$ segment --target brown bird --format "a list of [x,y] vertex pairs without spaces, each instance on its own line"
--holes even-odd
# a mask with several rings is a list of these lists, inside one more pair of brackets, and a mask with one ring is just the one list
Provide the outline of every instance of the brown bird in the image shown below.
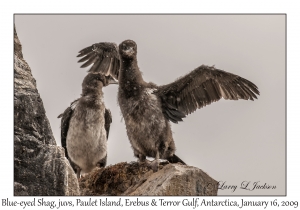
[[170,121],[177,124],[183,118],[196,110],[221,99],[238,100],[238,99],[251,100],[257,99],[259,92],[257,86],[251,82],[237,75],[212,67],[201,65],[186,75],[169,84],[160,86],[153,83],[144,81],[137,60],[137,46],[135,42],[131,40],[125,40],[118,47],[113,43],[97,43],[80,51],[78,56],[85,56],[78,62],[87,61],[82,67],[93,64],[89,72],[100,72],[104,74],[113,74],[119,81],[118,101],[125,121],[128,137],[133,149],[134,155],[138,158],[140,162],[145,162],[147,156],[156,158],[150,163],[154,171],[158,171],[159,159],[167,159],[170,163],[180,162],[185,164],[181,159],[174,154],[175,150],[175,144],[171,133]]
[[61,114],[57,117],[61,119],[61,140],[62,146],[65,150],[66,158],[70,161],[71,165],[76,173],[79,179],[81,172],[87,173],[97,166],[102,167],[106,167],[107,153],[107,142],[109,133],[110,125],[112,121],[110,110],[106,108],[103,99],[103,95],[102,88],[110,84],[115,84],[115,81],[110,76],[105,76],[99,73],[89,73],[84,79],[82,85],[82,93],[80,98],[71,103],[71,105]]

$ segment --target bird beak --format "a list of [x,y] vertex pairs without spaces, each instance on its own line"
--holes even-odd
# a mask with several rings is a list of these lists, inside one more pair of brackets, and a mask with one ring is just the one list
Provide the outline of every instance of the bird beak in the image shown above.
[[108,84],[118,84],[118,79],[117,81],[114,77],[110,76],[110,78],[108,80]]
[[127,50],[125,50],[125,52],[128,56],[132,56],[130,55],[134,54],[134,52],[133,47],[131,47]]

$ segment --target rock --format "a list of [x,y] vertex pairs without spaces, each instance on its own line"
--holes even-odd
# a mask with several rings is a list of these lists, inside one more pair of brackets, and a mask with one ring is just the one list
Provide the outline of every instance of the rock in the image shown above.
[[36,82],[31,73],[31,69],[27,63],[23,58],[22,47],[17,35],[16,30],[14,30],[14,196],[24,195],[28,196],[35,195],[79,195],[79,185],[75,174],[64,154],[64,149],[56,144],[49,122],[46,116],[44,106],[36,87]]
[[159,195],[164,196],[170,196],[174,195],[179,196],[197,196],[202,195],[204,196],[217,195],[218,183],[201,170],[195,167],[178,164],[173,164],[161,163],[159,172],[153,173],[152,169],[144,165],[140,165],[136,162],[128,163],[123,162],[115,165],[100,169],[100,168],[94,169],[91,173],[80,179],[81,195],[90,196],[116,195],[119,196],[123,195],[138,196],[155,196]]

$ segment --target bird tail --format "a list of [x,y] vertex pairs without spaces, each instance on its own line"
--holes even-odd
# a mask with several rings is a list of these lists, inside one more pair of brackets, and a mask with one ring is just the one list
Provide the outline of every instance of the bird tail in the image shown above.
[[173,156],[168,157],[167,160],[171,163],[178,163],[179,162],[183,164],[184,165],[186,165],[186,163],[179,158],[179,157],[174,154],[173,155]]

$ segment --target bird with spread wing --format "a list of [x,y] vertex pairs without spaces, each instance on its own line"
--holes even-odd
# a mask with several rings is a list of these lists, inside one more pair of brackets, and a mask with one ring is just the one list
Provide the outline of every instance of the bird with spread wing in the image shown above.
[[[186,75],[169,84],[160,86],[153,83],[144,81],[137,60],[137,46],[135,42],[131,40],[125,40],[118,46],[113,43],[97,43],[80,51],[78,57],[83,57],[79,62],[85,62],[81,67],[86,67],[92,64],[89,72],[99,72],[106,75],[110,74],[119,80],[118,102],[125,121],[127,133],[130,142],[135,156],[142,162],[146,162],[151,165],[154,171],[158,171],[159,159],[166,159],[172,163],[180,162],[185,164],[179,157],[175,155],[175,146],[170,125],[170,122],[177,123],[189,114],[196,110],[221,99],[238,100],[238,99],[251,100],[257,99],[259,92],[257,86],[248,80],[234,74],[208,66],[202,65],[192,71]],[[146,156],[156,158],[151,163],[146,159]]]

